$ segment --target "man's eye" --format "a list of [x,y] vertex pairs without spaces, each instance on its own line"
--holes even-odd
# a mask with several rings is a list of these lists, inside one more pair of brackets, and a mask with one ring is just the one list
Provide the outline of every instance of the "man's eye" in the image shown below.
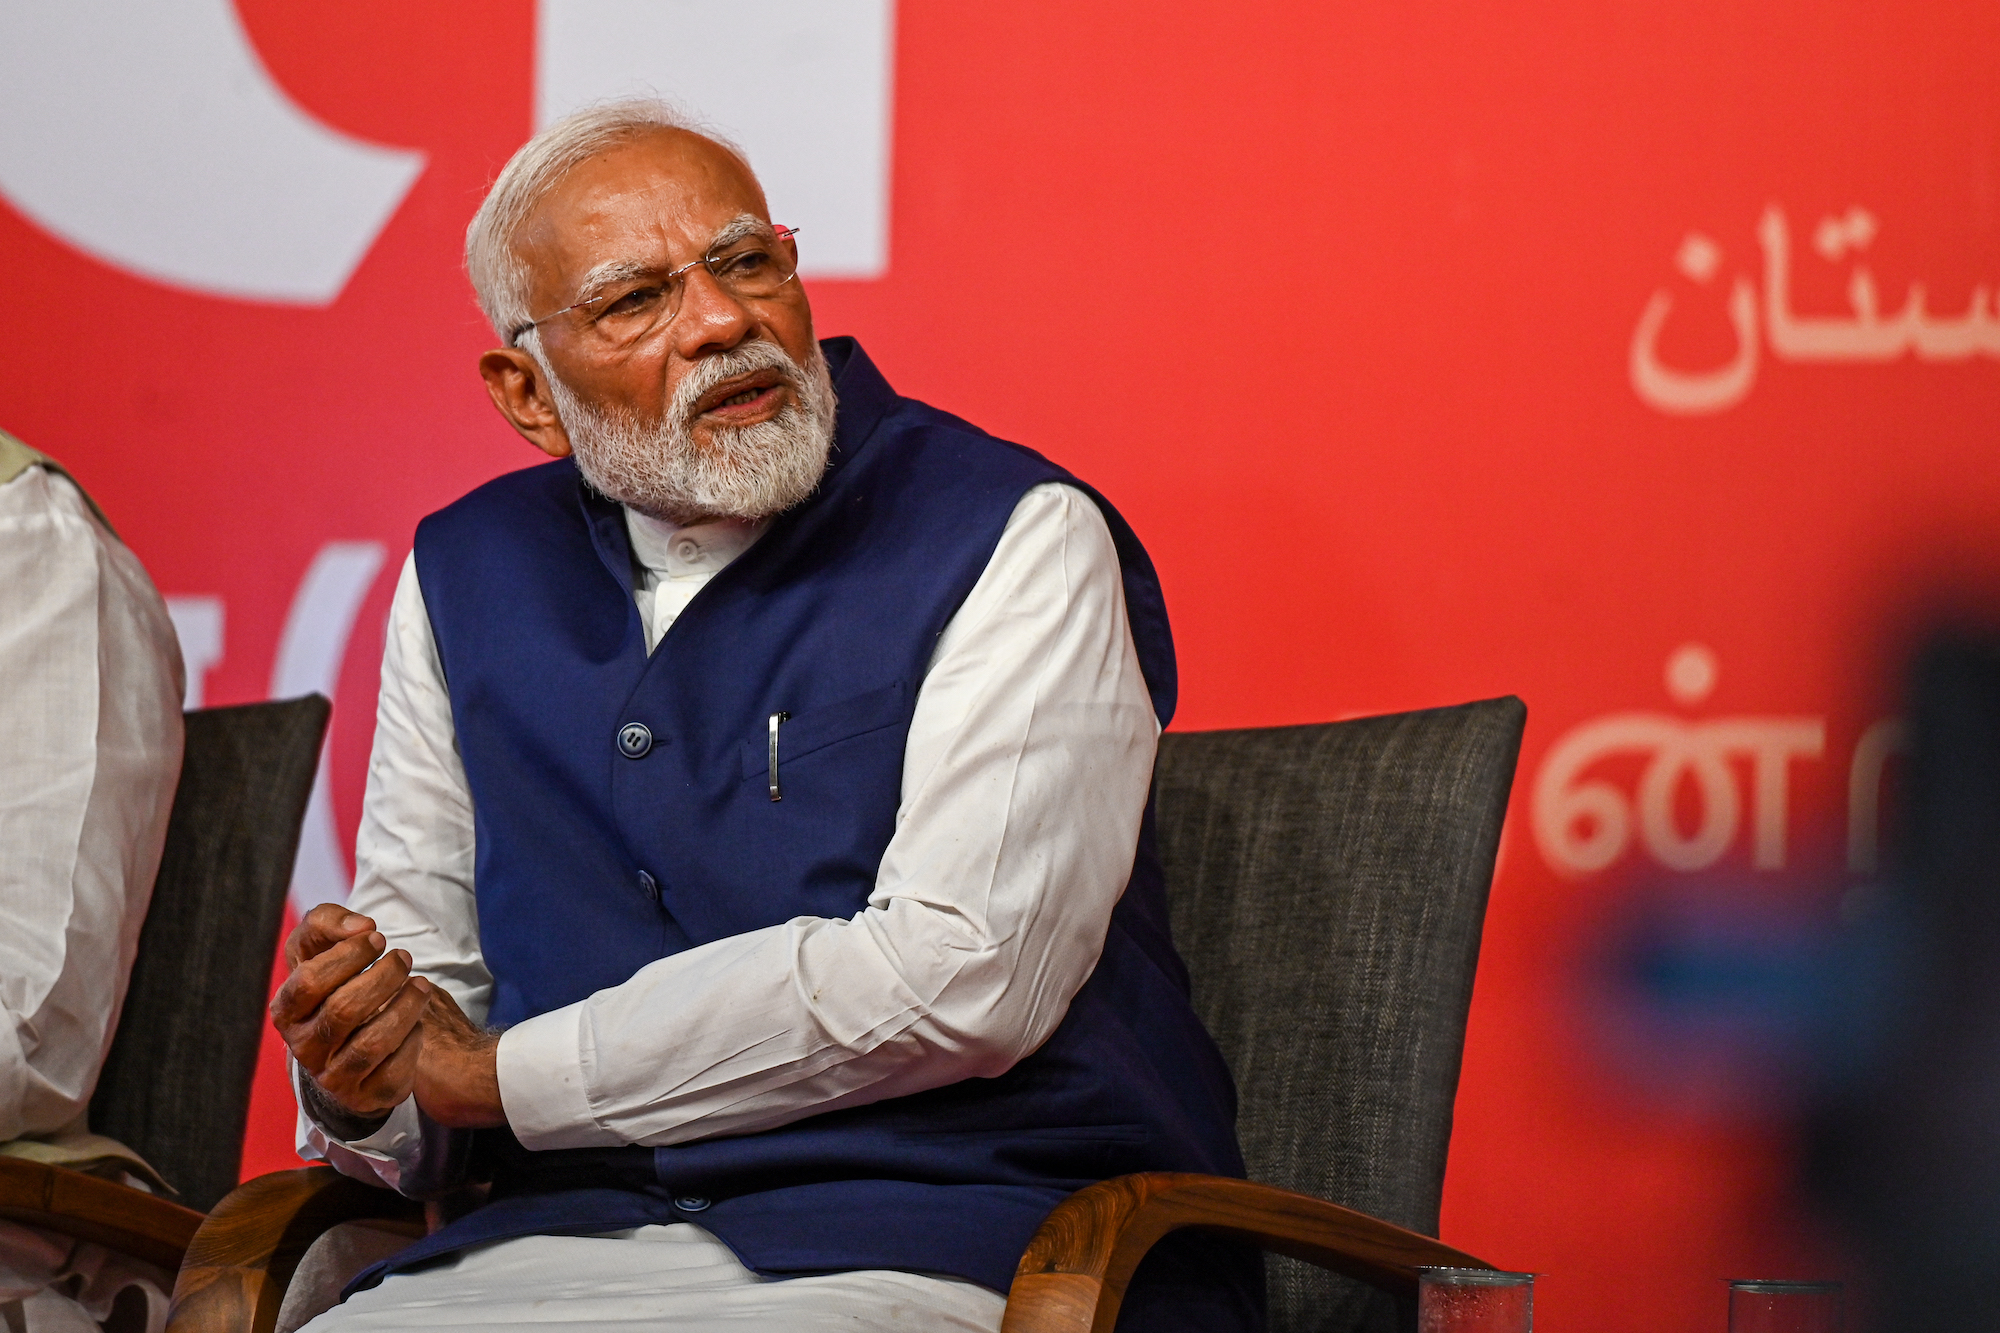
[[725,256],[720,260],[718,276],[739,278],[752,276],[760,273],[771,264],[771,257],[762,250],[752,249]]
[[665,295],[665,288],[655,285],[637,288],[610,301],[599,312],[599,319],[627,318],[647,313],[656,307]]

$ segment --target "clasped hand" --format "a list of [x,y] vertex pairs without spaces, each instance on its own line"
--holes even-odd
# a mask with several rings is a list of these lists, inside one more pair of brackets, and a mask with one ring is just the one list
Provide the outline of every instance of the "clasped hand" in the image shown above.
[[289,974],[269,1006],[273,1023],[300,1066],[328,1098],[357,1119],[380,1118],[413,1093],[421,1109],[434,1121],[453,1127],[484,1127],[505,1124],[497,1080],[497,1036],[473,1024],[445,990],[411,973],[411,956],[401,948],[390,952],[372,920],[334,904],[321,904],[310,911],[286,940],[285,956]]

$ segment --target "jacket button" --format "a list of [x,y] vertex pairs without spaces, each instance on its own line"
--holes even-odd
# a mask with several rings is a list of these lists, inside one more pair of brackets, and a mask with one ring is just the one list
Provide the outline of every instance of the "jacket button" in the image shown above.
[[628,758],[637,759],[644,757],[652,748],[653,738],[649,728],[642,723],[632,722],[624,725],[617,734],[617,744],[620,751]]
[[642,870],[638,876],[639,887],[643,895],[653,902],[657,904],[660,897],[657,881],[649,873]]
[[697,1196],[677,1196],[672,1201],[674,1206],[678,1209],[685,1212],[701,1212],[711,1207],[711,1201],[705,1197]]

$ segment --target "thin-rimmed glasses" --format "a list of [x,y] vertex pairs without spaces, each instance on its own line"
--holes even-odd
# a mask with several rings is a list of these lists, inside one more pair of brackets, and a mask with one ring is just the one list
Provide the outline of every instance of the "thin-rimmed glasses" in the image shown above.
[[531,330],[563,316],[574,316],[613,349],[625,347],[641,340],[677,316],[687,284],[685,274],[704,266],[720,288],[737,300],[769,299],[797,276],[796,228],[758,223],[752,228],[727,227],[701,258],[668,270],[616,265],[586,282],[592,293],[568,306],[512,328],[507,342],[513,347]]

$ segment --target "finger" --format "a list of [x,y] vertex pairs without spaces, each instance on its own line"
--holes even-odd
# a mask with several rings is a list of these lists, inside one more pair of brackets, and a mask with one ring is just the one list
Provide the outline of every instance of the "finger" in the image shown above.
[[296,969],[300,963],[321,953],[348,938],[375,930],[375,924],[370,918],[350,911],[338,904],[322,903],[311,909],[287,937],[285,955],[288,969]]
[[288,968],[295,968],[302,962],[349,938],[373,930],[376,924],[368,917],[352,912],[337,904],[323,903],[309,911],[286,939],[286,958]]
[[424,1039],[422,1019],[429,999],[407,985],[373,1018],[356,1031],[329,1061],[328,1075],[349,1096],[365,1101],[374,1110],[393,1105],[409,1092],[415,1076],[414,1067],[401,1071],[408,1076],[397,1083],[397,1068],[392,1062],[400,1056],[413,1061],[421,1051]]
[[308,1018],[330,994],[366,969],[379,954],[378,942],[386,943],[377,932],[344,942],[298,965],[278,988],[269,1006],[273,1021],[282,1031]]
[[389,1056],[380,1062],[360,1084],[357,1093],[373,1105],[388,1109],[398,1104],[413,1093],[425,1045],[425,1035],[422,1023],[418,1022]]
[[372,967],[336,990],[320,1005],[314,1020],[328,1024],[345,1034],[362,1026],[402,990],[410,978],[411,956],[406,950],[396,949],[388,952]]
[[282,1032],[298,1060],[311,1072],[317,1072],[347,1040],[390,1002],[408,982],[411,962],[408,952],[395,949],[363,973],[336,989],[319,1007]]
[[[364,1114],[391,1108],[407,1094],[414,1079],[414,1057],[407,1069],[389,1063],[409,1044],[414,1052],[421,1040],[420,1023],[430,999],[420,991],[407,985],[371,1019],[355,1030],[344,1044],[330,1055],[323,1072],[315,1077],[321,1086],[343,1103]],[[384,1077],[370,1081],[380,1071]]]
[[369,967],[386,947],[386,939],[378,932],[370,932],[346,940],[299,964],[279,989],[271,1004],[272,1019],[282,1028],[303,1021],[332,993]]

